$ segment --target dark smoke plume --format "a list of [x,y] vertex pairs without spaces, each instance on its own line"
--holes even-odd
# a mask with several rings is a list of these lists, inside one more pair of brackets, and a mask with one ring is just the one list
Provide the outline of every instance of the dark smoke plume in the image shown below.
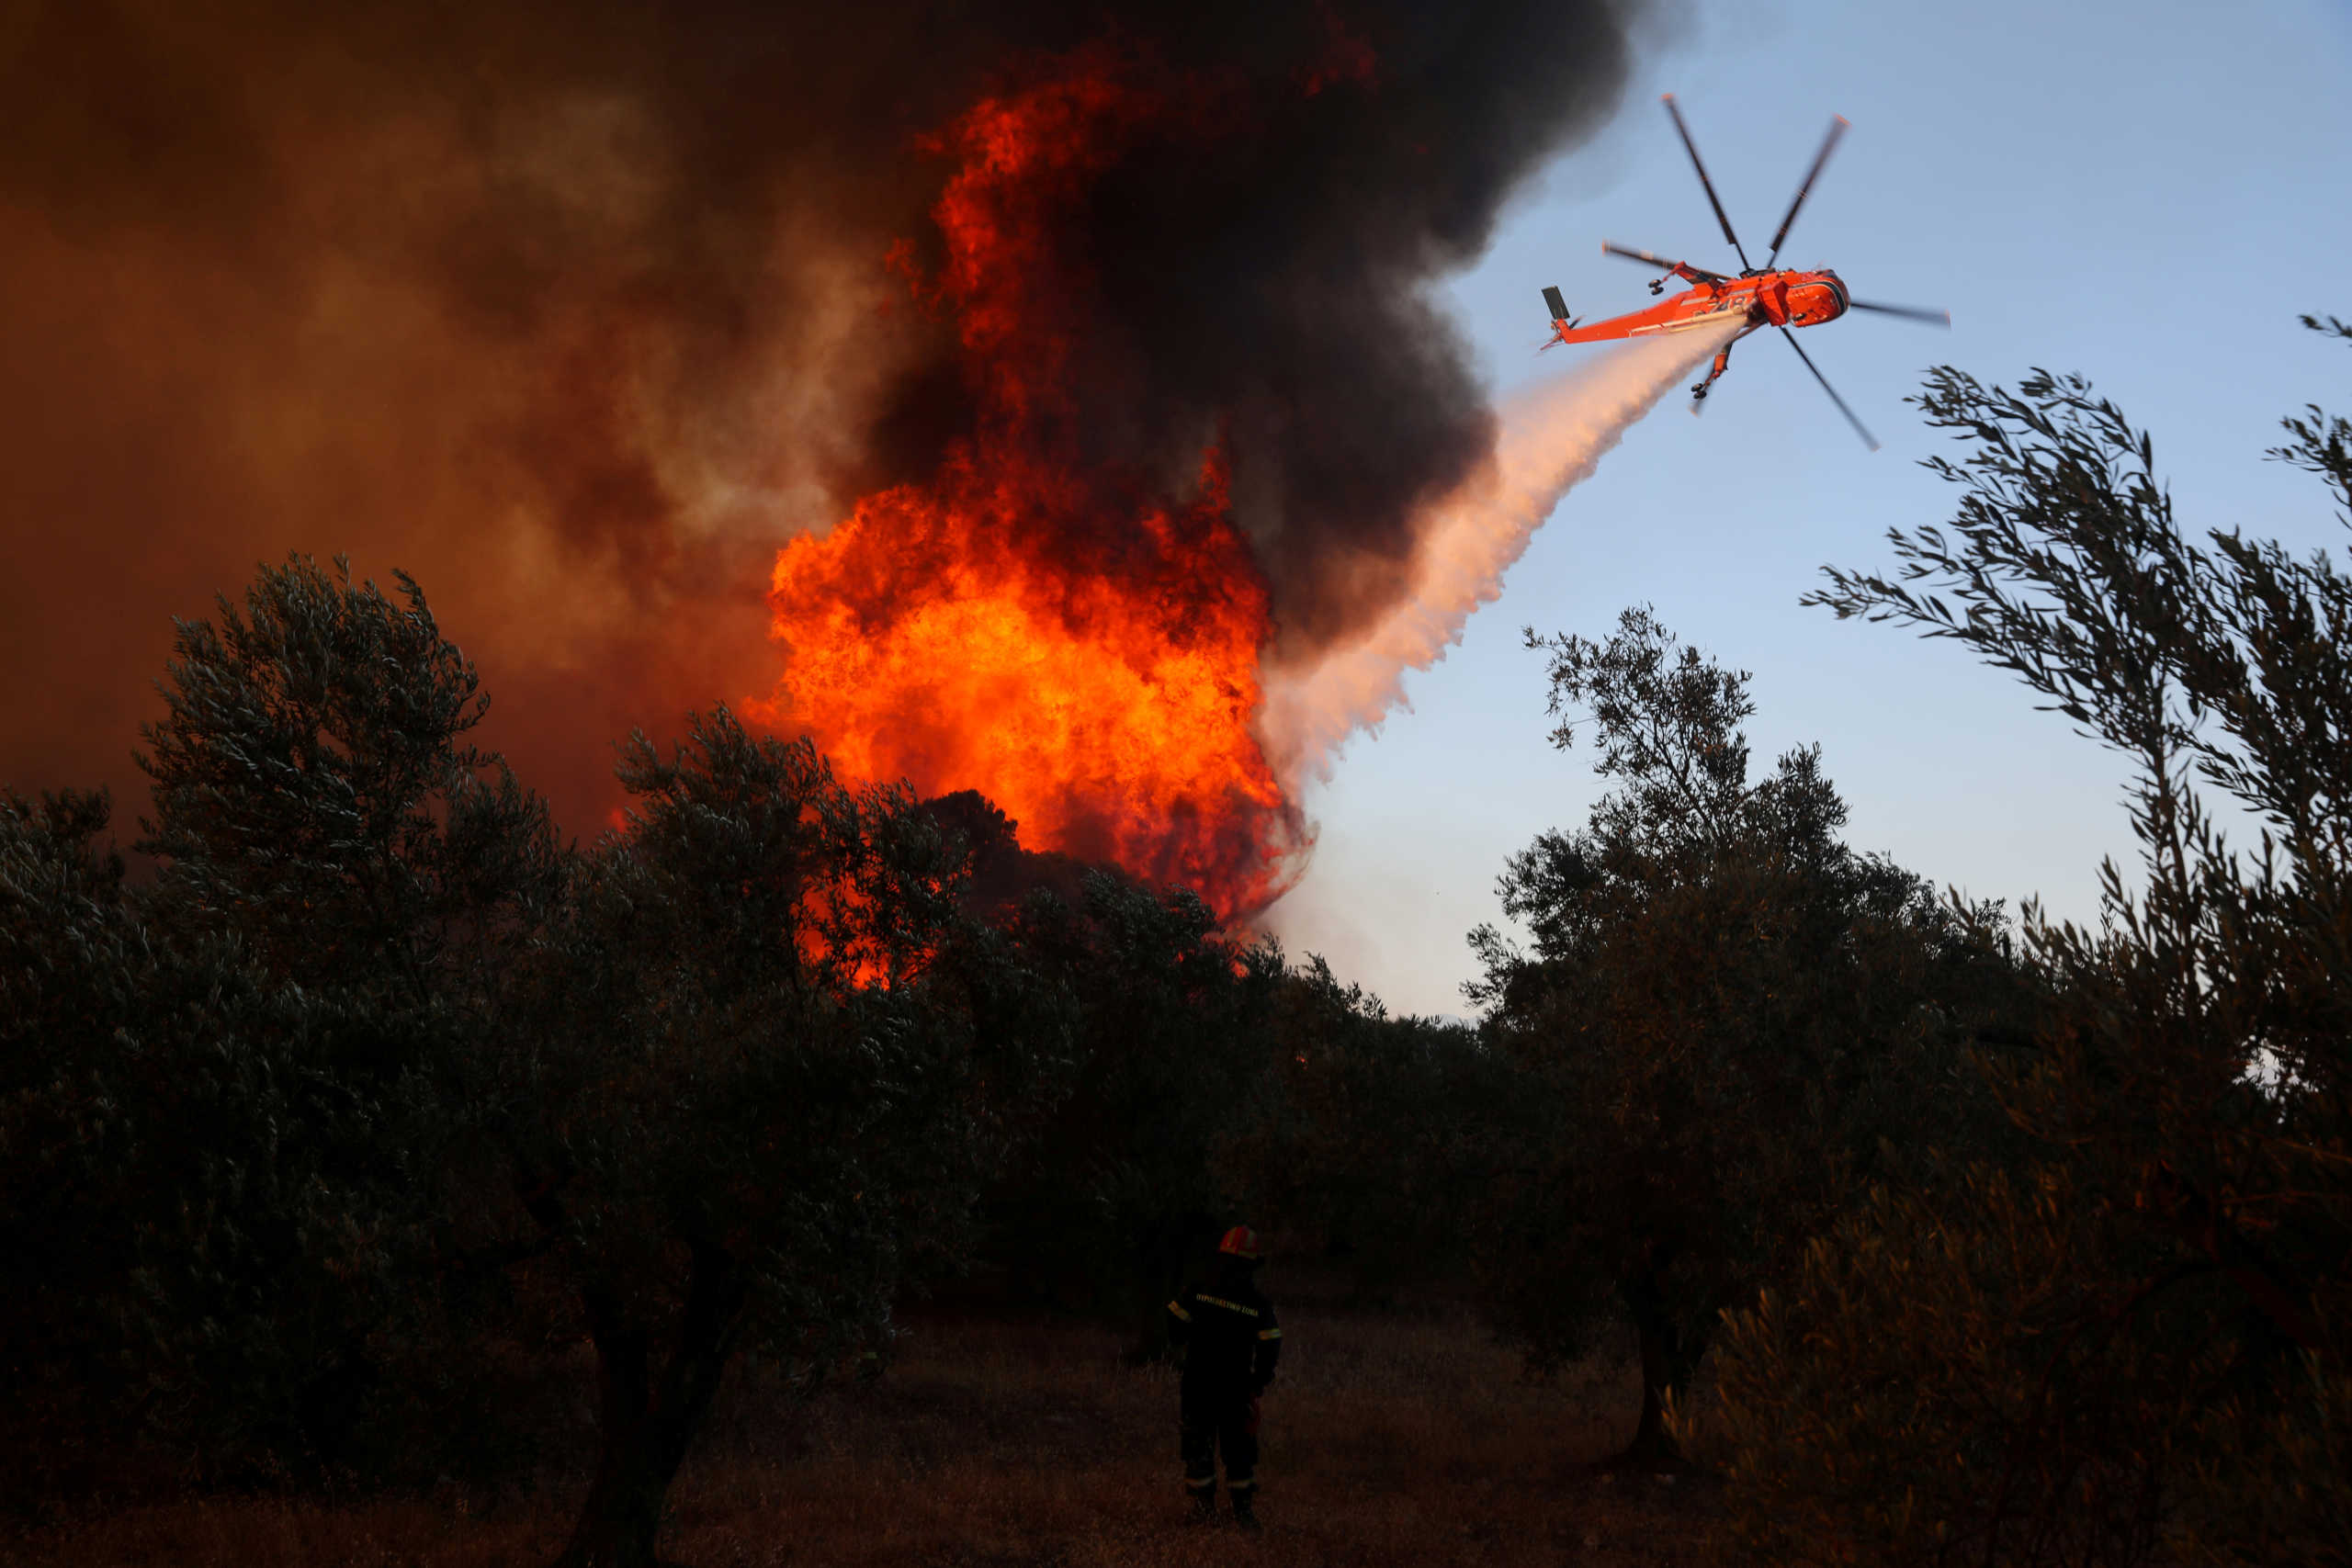
[[1425,285],[1477,254],[1513,187],[1615,107],[1636,0],[1487,5],[1205,0],[1176,4],[808,5],[237,0],[0,0],[0,783],[134,782],[126,757],[178,615],[291,550],[351,554],[359,573],[416,572],[500,697],[491,735],[583,832],[602,826],[612,737],[773,682],[761,595],[779,540],[833,521],[872,487],[926,477],[974,415],[948,323],[922,309],[885,258],[903,240],[918,270],[936,256],[928,212],[950,170],[925,138],[1076,49],[1103,49],[1196,105],[1126,142],[1056,239],[1091,460],[1173,483],[1220,436],[1231,456],[1236,512],[1268,576],[1284,658],[1310,653],[1378,614],[1400,590],[1415,509],[1486,458],[1493,429],[1485,397]]

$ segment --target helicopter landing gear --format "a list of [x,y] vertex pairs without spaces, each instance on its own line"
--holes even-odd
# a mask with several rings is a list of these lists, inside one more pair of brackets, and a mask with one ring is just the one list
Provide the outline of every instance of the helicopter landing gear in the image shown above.
[[1694,412],[1698,404],[1707,397],[1713,382],[1726,373],[1731,349],[1728,344],[1716,355],[1707,377],[1690,389]]

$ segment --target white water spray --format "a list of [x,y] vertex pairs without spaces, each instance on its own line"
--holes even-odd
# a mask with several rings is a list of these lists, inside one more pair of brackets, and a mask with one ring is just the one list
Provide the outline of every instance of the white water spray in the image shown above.
[[1458,641],[1469,615],[1499,595],[1502,578],[1568,490],[1594,472],[1600,457],[1666,394],[1733,337],[1735,325],[1625,344],[1513,400],[1504,409],[1494,462],[1435,508],[1416,556],[1414,591],[1362,637],[1330,651],[1309,668],[1267,672],[1261,732],[1277,772],[1294,790],[1310,779],[1326,779],[1348,736],[1359,729],[1374,731],[1390,710],[1405,703],[1401,679],[1408,670],[1429,668]]

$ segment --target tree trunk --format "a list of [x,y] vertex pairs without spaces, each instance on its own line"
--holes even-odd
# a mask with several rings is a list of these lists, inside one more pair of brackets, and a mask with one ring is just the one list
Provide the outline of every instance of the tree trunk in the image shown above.
[[1687,1462],[1663,1420],[1667,1391],[1679,1388],[1688,1374],[1679,1331],[1667,1309],[1662,1283],[1655,1270],[1646,1270],[1623,1286],[1623,1296],[1637,1326],[1644,1389],[1642,1408],[1636,1433],[1627,1449],[1605,1463],[1606,1467],[1670,1474],[1687,1469]]
[[581,1298],[599,1361],[599,1456],[596,1472],[570,1543],[557,1561],[556,1568],[653,1568],[666,1495],[715,1393],[734,1345],[748,1292],[740,1270],[722,1250],[695,1244],[677,1343],[657,1380],[652,1373],[649,1332],[628,1319],[616,1293],[604,1287],[583,1288]]

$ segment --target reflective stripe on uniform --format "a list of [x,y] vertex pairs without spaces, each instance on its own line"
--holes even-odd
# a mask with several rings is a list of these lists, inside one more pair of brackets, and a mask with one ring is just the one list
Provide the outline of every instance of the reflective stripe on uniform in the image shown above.
[[1247,1477],[1237,1479],[1228,1477],[1227,1483],[1227,1490],[1235,1492],[1254,1490],[1259,1484],[1254,1478]]
[[1282,1337],[1282,1330],[1278,1327],[1260,1331],[1257,1337],[1261,1341],[1278,1339]]
[[1168,1310],[1180,1320],[1189,1323],[1193,1321],[1192,1315],[1178,1302],[1172,1301],[1168,1303]]
[[1197,1296],[1197,1300],[1204,1304],[1216,1305],[1254,1318],[1260,1315],[1257,1310],[1238,1303],[1203,1293]]

